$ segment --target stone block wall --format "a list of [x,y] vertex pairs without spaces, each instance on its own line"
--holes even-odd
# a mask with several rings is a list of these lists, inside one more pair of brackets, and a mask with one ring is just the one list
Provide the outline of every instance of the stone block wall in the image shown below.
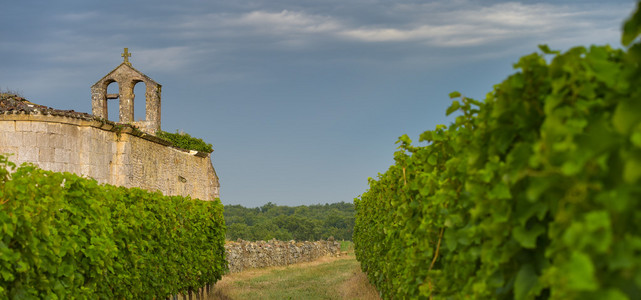
[[166,195],[189,196],[203,200],[212,200],[219,197],[219,182],[208,153],[171,148],[170,143],[126,126],[115,126],[111,123],[92,118],[83,118],[49,114],[8,112],[0,114],[0,153],[12,153],[10,160],[19,165],[25,162],[32,163],[43,169],[59,172],[69,172],[94,178],[97,182],[127,187],[138,187],[154,191],[160,191]]
[[313,261],[323,256],[340,256],[340,243],[331,238],[327,241],[301,242],[290,241],[288,242],[273,240],[267,242],[263,241],[251,242],[241,240],[234,242],[228,242],[225,246],[230,273],[236,273],[247,269],[268,267],[275,266],[284,266],[297,263]]

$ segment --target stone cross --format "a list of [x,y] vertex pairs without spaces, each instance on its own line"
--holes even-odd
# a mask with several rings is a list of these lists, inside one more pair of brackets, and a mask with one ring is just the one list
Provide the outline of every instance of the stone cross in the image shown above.
[[122,55],[120,56],[124,58],[124,62],[129,65],[131,65],[131,64],[128,59],[130,56],[131,58],[131,53],[128,52],[128,48],[124,48],[124,53],[120,54]]

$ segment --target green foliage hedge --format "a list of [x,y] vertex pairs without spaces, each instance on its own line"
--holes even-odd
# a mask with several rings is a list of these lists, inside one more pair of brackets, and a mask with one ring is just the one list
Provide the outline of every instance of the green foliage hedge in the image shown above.
[[174,146],[188,150],[194,150],[202,152],[211,153],[213,149],[212,145],[205,142],[201,139],[193,137],[186,133],[181,133],[177,132],[175,133],[171,133],[160,130],[156,134],[157,137],[164,139],[171,142]]
[[72,174],[46,171],[30,166],[22,166],[10,175],[9,170],[16,166],[0,155],[0,299],[55,299],[78,298],[103,299],[159,299],[183,291],[193,290],[217,281],[225,271],[223,207],[219,200],[209,202],[174,196],[169,197],[135,188],[130,189],[98,184],[95,180],[82,178]]
[[[413,146],[407,135],[400,138],[400,150],[395,155],[395,165],[375,180],[370,179],[368,191],[355,200],[357,214],[354,232],[355,253],[363,268],[385,298],[398,299],[428,298],[439,299],[637,299],[641,293],[641,67],[641,45],[637,43],[626,50],[615,50],[607,46],[575,47],[562,54],[540,47],[546,55],[553,55],[551,60],[537,53],[522,57],[515,67],[521,70],[495,87],[483,103],[452,93],[455,100],[446,113],[458,113],[455,123],[422,133],[419,140],[428,142],[428,146]],[[627,25],[624,38],[630,43],[641,31],[641,17],[637,10],[635,33],[632,38]]]
[[293,207],[276,205],[270,202],[260,207],[248,208],[238,205],[225,205],[224,215],[227,227],[226,235],[229,240],[243,239],[249,241],[268,240],[275,239],[283,241],[293,240],[300,241],[316,241],[322,239],[327,239],[331,236],[338,240],[351,240],[354,226],[354,204],[342,202],[320,205],[299,206]]

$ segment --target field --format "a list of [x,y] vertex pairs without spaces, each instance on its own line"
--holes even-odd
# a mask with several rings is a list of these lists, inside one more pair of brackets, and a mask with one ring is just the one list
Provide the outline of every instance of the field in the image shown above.
[[208,299],[231,299],[380,299],[374,287],[370,285],[365,274],[361,272],[359,264],[352,251],[340,257],[324,257],[312,262],[298,264],[289,266],[250,270],[225,276],[214,286],[213,296]]

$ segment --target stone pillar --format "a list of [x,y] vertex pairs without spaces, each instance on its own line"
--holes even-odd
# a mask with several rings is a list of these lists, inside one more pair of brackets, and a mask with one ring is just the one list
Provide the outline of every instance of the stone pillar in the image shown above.
[[133,94],[134,82],[132,81],[125,82],[118,82],[119,86],[120,103],[119,107],[120,113],[120,117],[119,122],[124,123],[129,123],[134,122],[134,107],[133,103],[134,99],[134,92]]
[[154,133],[161,128],[161,86],[158,84],[154,84],[149,81],[146,85],[146,119],[148,126],[149,130]]
[[98,117],[106,119],[108,118],[107,103],[106,91],[106,87],[102,86],[100,82],[91,87],[92,101],[92,114]]

